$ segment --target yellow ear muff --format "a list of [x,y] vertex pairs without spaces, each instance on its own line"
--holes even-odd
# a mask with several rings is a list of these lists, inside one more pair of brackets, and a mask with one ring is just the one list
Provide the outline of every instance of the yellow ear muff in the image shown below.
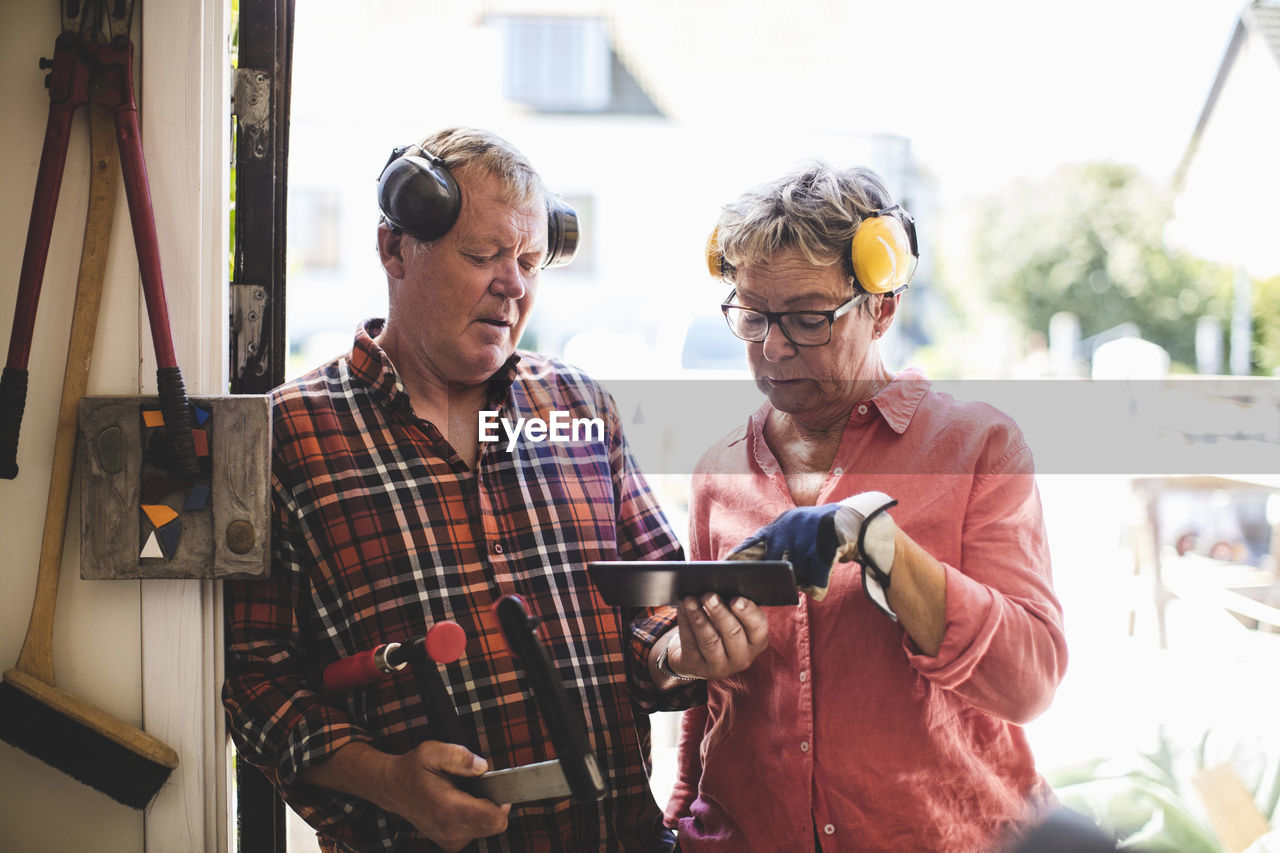
[[861,222],[853,237],[851,251],[853,271],[859,285],[868,293],[878,294],[891,292],[908,283],[913,269],[913,258],[910,241],[905,228],[895,216],[878,215],[866,218]]
[[711,276],[716,279],[721,279],[723,275],[723,257],[718,244],[718,227],[711,232],[706,242],[705,251],[705,257],[708,270]]

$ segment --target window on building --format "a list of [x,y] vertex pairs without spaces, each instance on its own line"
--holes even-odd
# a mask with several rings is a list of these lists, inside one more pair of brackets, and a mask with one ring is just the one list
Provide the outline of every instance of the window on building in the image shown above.
[[603,18],[559,16],[498,16],[489,20],[502,31],[504,63],[502,85],[504,99],[540,112],[594,112],[657,114],[659,110],[633,77],[614,50],[607,23]]
[[550,17],[504,17],[497,21],[502,30],[505,62],[502,91],[507,99],[541,110],[558,111],[601,111],[609,106],[611,83],[611,53],[605,20],[595,18]]

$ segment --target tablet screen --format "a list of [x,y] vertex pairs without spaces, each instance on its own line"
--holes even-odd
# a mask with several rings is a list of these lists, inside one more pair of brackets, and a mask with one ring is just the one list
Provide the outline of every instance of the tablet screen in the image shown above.
[[588,571],[606,603],[614,606],[643,607],[675,604],[685,597],[714,592],[727,602],[740,595],[762,606],[795,605],[799,599],[791,563],[784,561],[732,561],[625,561],[588,563]]

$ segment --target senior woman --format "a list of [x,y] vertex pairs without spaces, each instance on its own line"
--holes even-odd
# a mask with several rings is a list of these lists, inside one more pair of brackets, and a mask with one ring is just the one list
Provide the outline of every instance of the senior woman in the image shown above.
[[[1054,801],[1020,727],[1046,709],[1064,673],[1067,655],[1030,451],[1014,421],[986,404],[961,402],[933,389],[918,369],[893,374],[882,362],[878,343],[893,322],[917,257],[913,224],[873,172],[812,163],[744,195],[723,210],[707,250],[712,271],[734,287],[723,307],[730,329],[746,343],[750,368],[767,401],[747,422],[703,455],[692,480],[690,545],[694,560],[718,560],[738,550],[755,557],[791,560],[807,593],[796,607],[768,611],[768,646],[737,678],[707,682],[707,705],[686,712],[682,725],[678,781],[666,815],[683,851],[971,851],[1005,843]],[[665,640],[662,671],[682,675],[679,632]]]

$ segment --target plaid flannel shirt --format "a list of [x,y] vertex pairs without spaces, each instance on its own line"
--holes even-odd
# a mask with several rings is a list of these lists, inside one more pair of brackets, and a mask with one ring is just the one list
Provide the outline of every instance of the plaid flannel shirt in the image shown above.
[[491,382],[493,406],[504,417],[548,417],[553,410],[605,421],[604,441],[485,444],[474,471],[464,464],[434,425],[416,417],[392,364],[374,342],[380,320],[359,329],[352,352],[274,391],[273,569],[269,580],[228,581],[229,629],[224,701],[233,738],[243,757],[267,770],[293,808],[318,829],[324,849],[438,850],[405,821],[360,799],[300,783],[298,773],[354,740],[402,754],[429,737],[427,712],[410,670],[342,696],[324,696],[319,681],[326,664],[386,642],[413,639],[439,620],[456,620],[469,637],[465,655],[441,669],[464,727],[496,769],[554,758],[524,674],[508,655],[491,606],[500,595],[517,592],[544,621],[539,631],[572,698],[581,701],[590,739],[611,792],[599,804],[581,805],[564,798],[512,806],[507,833],[478,842],[480,850],[658,850],[669,838],[648,785],[650,721],[640,710],[659,703],[630,620],[642,615],[606,606],[586,575],[592,560],[682,559],[681,547],[631,457],[612,398],[588,377],[553,360],[528,353],[514,356]]

